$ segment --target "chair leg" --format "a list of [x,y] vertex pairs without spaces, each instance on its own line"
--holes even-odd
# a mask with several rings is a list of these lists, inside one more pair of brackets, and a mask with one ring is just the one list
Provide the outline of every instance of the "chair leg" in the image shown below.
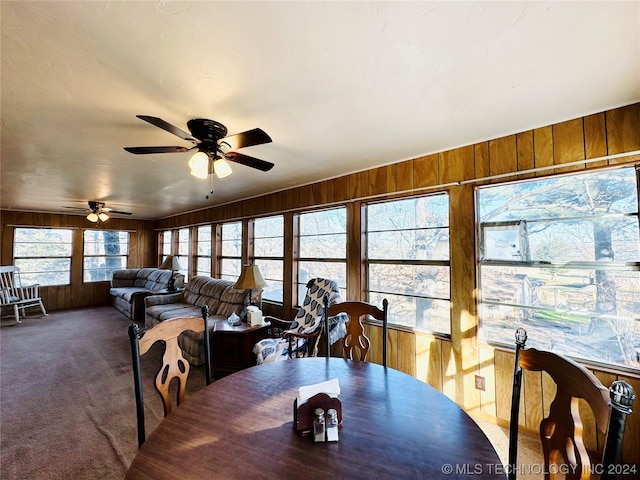
[[21,323],[20,317],[19,314],[19,306],[16,304],[14,304],[14,315],[17,323]]
[[44,316],[48,316],[48,313],[47,313],[43,303],[42,300],[39,300],[39,305],[42,312]]

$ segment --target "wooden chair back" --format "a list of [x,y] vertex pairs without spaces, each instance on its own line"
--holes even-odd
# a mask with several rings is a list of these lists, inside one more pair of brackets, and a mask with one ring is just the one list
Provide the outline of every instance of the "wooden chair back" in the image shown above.
[[[609,403],[609,391],[589,370],[563,355],[531,348],[523,348],[526,337],[525,331],[520,328],[516,334],[517,341],[516,362],[514,372],[514,380],[510,431],[509,460],[510,469],[508,477],[512,480],[516,478],[517,466],[517,444],[519,404],[522,381],[522,369],[532,371],[545,371],[557,385],[555,397],[550,406],[548,416],[540,422],[540,433],[545,465],[545,478],[553,478],[549,473],[556,472],[564,472],[566,480],[577,479],[584,480],[590,478],[591,461],[582,438],[583,429],[579,411],[579,400],[584,399],[591,408],[599,431],[606,434],[609,423],[610,410]],[[518,334],[525,336],[518,341]]]
[[205,305],[203,309],[203,318],[189,317],[176,318],[162,322],[143,332],[137,324],[132,324],[129,328],[129,334],[131,345],[136,403],[138,430],[138,443],[140,448],[145,441],[144,406],[140,359],[157,342],[162,341],[165,345],[162,364],[156,376],[154,385],[162,400],[165,417],[171,413],[173,406],[170,394],[170,385],[174,377],[178,382],[176,405],[180,405],[184,401],[186,388],[186,384],[190,369],[190,363],[182,356],[182,351],[178,343],[178,338],[184,331],[205,332],[204,337],[206,381],[207,386],[211,383],[211,372],[210,341],[207,326],[207,310]]
[[[342,341],[344,357],[353,360],[366,361],[371,344],[370,340],[365,333],[362,321],[367,316],[382,321],[383,332],[382,333],[382,366],[387,367],[387,339],[388,325],[387,321],[388,307],[388,301],[384,299],[382,309],[374,305],[364,302],[348,301],[335,304],[325,309],[325,316],[324,323],[326,326],[329,318],[344,313],[350,318],[346,325],[347,332]],[[329,345],[329,340],[327,335],[327,345]],[[329,350],[327,347],[327,356],[329,356]]]

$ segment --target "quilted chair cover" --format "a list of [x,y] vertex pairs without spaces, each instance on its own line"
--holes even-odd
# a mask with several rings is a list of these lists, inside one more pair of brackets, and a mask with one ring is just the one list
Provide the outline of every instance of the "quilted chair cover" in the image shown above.
[[[290,328],[287,332],[308,334],[313,332],[321,326],[324,311],[323,298],[328,295],[329,301],[329,306],[342,301],[336,281],[327,279],[317,278],[311,280],[303,304],[292,323]],[[257,358],[257,364],[267,363],[289,359],[289,340],[285,338],[268,338],[260,341],[254,346],[253,351]],[[334,343],[346,334],[345,324],[349,319],[344,313],[337,316],[329,318],[330,330],[329,334],[330,344]],[[292,352],[291,357],[296,357],[298,352],[304,352],[305,345],[301,344]]]

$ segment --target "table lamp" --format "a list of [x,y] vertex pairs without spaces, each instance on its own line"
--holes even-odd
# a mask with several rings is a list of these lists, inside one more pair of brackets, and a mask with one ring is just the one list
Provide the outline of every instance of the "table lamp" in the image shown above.
[[[261,274],[257,265],[244,265],[241,274],[234,286],[235,289],[250,289],[250,305],[255,305],[253,298],[253,289],[261,289],[267,286],[267,285]],[[261,308],[261,305],[257,305]]]
[[180,266],[178,260],[176,256],[168,255],[162,263],[159,268],[161,269],[172,270],[172,275],[167,287],[167,290],[171,291],[175,291],[175,280],[176,272],[180,270]]

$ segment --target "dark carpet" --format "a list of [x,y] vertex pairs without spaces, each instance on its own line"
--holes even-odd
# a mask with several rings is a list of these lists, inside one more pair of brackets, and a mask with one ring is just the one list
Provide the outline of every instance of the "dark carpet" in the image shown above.
[[[53,312],[50,316],[26,318],[21,324],[3,325],[0,329],[0,475],[1,479],[122,479],[137,450],[137,432],[130,349],[127,331],[130,321],[111,306]],[[162,405],[152,383],[159,366],[163,347],[158,344],[142,359],[145,399],[146,430],[148,435],[163,417]],[[187,387],[187,396],[205,385],[204,368],[192,368]]]

